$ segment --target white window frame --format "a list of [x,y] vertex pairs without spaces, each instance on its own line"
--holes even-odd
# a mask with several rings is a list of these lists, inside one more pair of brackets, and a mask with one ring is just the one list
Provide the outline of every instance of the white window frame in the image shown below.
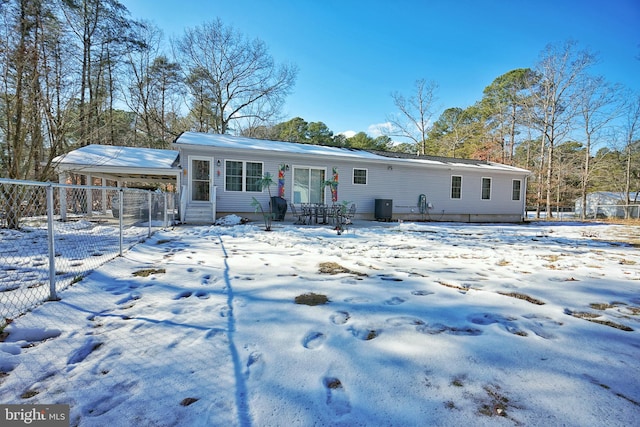
[[[327,179],[327,168],[323,167],[302,165],[294,165],[291,167],[292,175],[292,181],[290,193],[292,203],[311,203],[308,201],[298,201],[296,198],[296,194],[295,171],[302,169],[309,169],[309,179],[311,182],[311,171],[313,170],[322,172],[324,176],[324,183]],[[320,202],[325,204],[326,200],[328,191],[327,192],[326,185],[322,185],[317,189],[320,193]],[[310,198],[312,190],[309,181],[309,184],[307,196]]]
[[[451,175],[450,184],[450,190],[449,194],[451,200],[461,200],[462,198],[463,175]],[[460,180],[459,197],[453,197],[453,178],[456,177],[460,178]]]
[[[512,201],[520,201],[522,197],[522,180],[520,179],[513,179],[512,182]],[[514,194],[515,187],[514,189],[515,182],[518,182],[519,184],[517,198],[518,199],[514,198],[515,192]]]
[[[264,162],[258,161],[248,160],[228,159],[224,159],[224,176],[223,180],[224,186],[224,191],[231,193],[264,193],[264,188],[259,191],[251,191],[247,190],[247,163],[253,163],[261,165],[262,172],[261,179],[264,174]],[[227,162],[233,162],[242,163],[242,190],[229,190],[227,187]]]
[[[355,166],[352,170],[352,184],[355,185],[368,185],[368,168],[355,168]],[[356,170],[365,172],[365,177],[364,175],[365,181],[364,183],[356,183],[355,180],[356,176],[355,175]]]
[[[482,177],[481,182],[481,200],[491,200],[492,192],[492,178],[490,177]],[[484,186],[485,180],[488,180],[489,184],[489,197],[487,198],[484,197]]]

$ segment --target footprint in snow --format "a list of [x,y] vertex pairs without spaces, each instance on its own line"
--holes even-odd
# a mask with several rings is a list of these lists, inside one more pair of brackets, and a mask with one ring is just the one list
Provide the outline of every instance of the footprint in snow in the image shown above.
[[247,379],[250,377],[254,379],[258,379],[262,376],[265,366],[265,362],[261,353],[257,351],[253,351],[249,356],[246,364],[245,377]]
[[326,390],[326,403],[330,410],[337,416],[341,416],[351,412],[351,405],[347,394],[341,381],[335,377],[325,377],[323,380],[323,384]]
[[472,323],[480,325],[488,325],[496,323],[512,334],[520,336],[527,336],[528,334],[524,331],[520,329],[514,321],[517,320],[515,317],[509,317],[498,314],[492,313],[480,313],[469,316],[469,319]]
[[406,301],[402,298],[398,297],[393,297],[385,301],[385,304],[388,305],[398,305],[403,303]]
[[[118,305],[123,305],[129,302],[131,302],[137,300],[141,298],[141,295],[138,293],[132,293],[127,296],[123,298],[122,298],[115,303]],[[133,306],[133,304],[130,304],[125,308],[129,308]]]
[[495,323],[503,323],[510,322],[516,320],[515,318],[502,316],[503,315],[492,313],[480,313],[476,314],[471,314],[468,318],[472,323],[480,325],[489,325]]
[[323,344],[326,339],[326,335],[320,332],[313,331],[306,334],[302,341],[303,346],[308,349],[314,349],[319,348]]
[[192,294],[192,292],[188,291],[185,291],[181,292],[176,296],[172,299],[177,300],[190,297]]
[[207,292],[201,291],[199,291],[195,293],[195,296],[201,299],[207,299],[209,298],[209,294]]
[[372,340],[376,338],[380,335],[380,330],[367,328],[361,328],[351,327],[349,329],[353,336],[359,339],[364,341],[368,341]]
[[393,317],[386,320],[387,324],[391,326],[398,327],[406,325],[412,326],[425,325],[424,321],[416,317],[406,316],[399,316],[397,317]]
[[548,317],[534,314],[528,314],[522,316],[530,321],[524,324],[533,332],[538,336],[545,339],[554,339],[557,337],[548,329],[557,329],[558,327],[563,325],[563,323],[554,320]]
[[346,323],[347,323],[350,318],[350,314],[348,312],[344,311],[337,311],[330,316],[330,320],[333,324],[338,325],[342,325]]
[[416,330],[419,332],[430,335],[436,335],[442,333],[446,333],[451,335],[466,336],[477,336],[482,334],[482,331],[478,329],[469,327],[454,327],[438,323],[433,324],[425,324],[416,326]]
[[70,356],[67,361],[68,370],[75,368],[72,366],[84,361],[88,356],[103,345],[104,343],[97,340],[93,337],[88,337],[85,341],[80,348],[76,349]]
[[434,292],[425,290],[415,290],[411,292],[412,295],[419,296],[425,296],[429,295],[434,294]]
[[391,275],[387,275],[383,274],[378,276],[381,280],[388,281],[392,281],[399,282],[404,280],[402,279]]

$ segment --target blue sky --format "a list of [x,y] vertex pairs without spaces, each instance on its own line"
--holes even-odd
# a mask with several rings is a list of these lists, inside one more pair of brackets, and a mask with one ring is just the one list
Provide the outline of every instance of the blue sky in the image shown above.
[[500,75],[517,68],[533,67],[547,44],[558,44],[570,39],[598,54],[601,62],[592,71],[640,93],[640,0],[384,0],[232,0],[121,0],[135,18],[152,21],[169,37],[181,35],[184,29],[218,18],[249,37],[264,40],[276,62],[294,63],[300,68],[297,83],[284,108],[285,120],[299,116],[309,122],[322,121],[335,133],[350,131],[364,131],[376,137],[372,129],[385,122],[396,111],[390,94],[396,91],[410,97],[415,80],[435,81],[439,85],[436,118],[443,109],[453,107],[465,108],[481,99],[483,89]]

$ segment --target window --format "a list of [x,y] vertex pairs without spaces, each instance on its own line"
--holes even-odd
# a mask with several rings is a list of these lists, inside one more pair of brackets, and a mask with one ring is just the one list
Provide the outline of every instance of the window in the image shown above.
[[260,181],[262,177],[263,164],[257,162],[229,161],[225,161],[225,191],[232,191],[258,192],[262,191]]
[[490,200],[491,196],[491,178],[482,178],[482,191],[481,198],[484,200]]
[[293,174],[293,202],[297,204],[306,203],[324,203],[325,197],[325,169],[314,169],[306,167],[294,167]]
[[452,176],[451,179],[451,198],[454,199],[459,199],[461,198],[461,194],[462,178],[461,176]]
[[521,180],[513,180],[512,183],[512,200],[516,201],[520,200],[521,188]]
[[355,169],[354,167],[353,172],[353,184],[361,184],[366,185],[367,183],[367,169]]

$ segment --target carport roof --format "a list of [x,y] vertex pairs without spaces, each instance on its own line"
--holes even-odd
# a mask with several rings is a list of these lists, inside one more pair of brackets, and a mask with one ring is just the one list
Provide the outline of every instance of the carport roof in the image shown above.
[[119,181],[174,182],[180,171],[178,164],[179,151],[171,150],[102,145],[92,144],[72,151],[66,154],[54,158],[55,167],[60,171],[85,174]]

